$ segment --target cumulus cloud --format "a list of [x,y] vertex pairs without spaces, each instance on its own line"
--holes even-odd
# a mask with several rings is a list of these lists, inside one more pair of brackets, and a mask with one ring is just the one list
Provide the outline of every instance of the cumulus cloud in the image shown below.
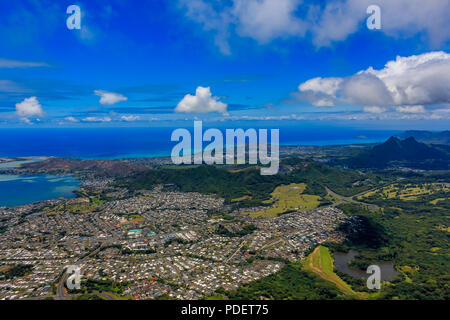
[[119,102],[128,100],[128,98],[121,94],[102,90],[95,90],[94,93],[99,96],[101,97],[100,100],[100,104],[105,105],[111,105],[115,104]]
[[72,122],[74,123],[79,122],[79,120],[71,116],[67,117],[65,117],[64,120],[68,122]]
[[231,13],[227,10],[220,12],[215,9],[212,4],[203,0],[179,0],[180,4],[186,11],[186,17],[196,22],[201,24],[206,31],[212,31],[215,33],[214,40],[215,44],[219,47],[222,53],[227,55],[231,53],[228,41],[229,32],[228,29],[232,19]]
[[364,112],[375,114],[380,114],[386,112],[386,110],[387,109],[376,106],[368,106],[363,108]]
[[294,13],[301,2],[300,0],[235,0],[234,5],[231,11],[237,21],[238,33],[243,36],[251,37],[262,43],[266,43],[278,37],[295,36],[303,36],[306,30],[306,23],[297,18]]
[[140,120],[140,116],[136,115],[123,115],[122,117],[121,115],[121,120],[129,122],[134,121]]
[[266,43],[278,37],[301,36],[305,34],[306,28],[306,23],[296,18],[294,13],[302,0],[234,0],[231,6],[226,6],[219,9],[214,4],[204,0],[178,0],[185,12],[186,17],[202,25],[204,30],[214,32],[214,43],[219,47],[222,53],[227,54],[231,53],[229,42],[229,38],[234,29],[240,36],[253,38],[260,43]]
[[303,98],[310,103],[315,106],[334,106],[336,98],[334,98],[343,80],[342,78],[324,78],[318,77],[309,80],[299,85],[299,89],[303,94]]
[[199,86],[196,90],[196,95],[187,94],[178,104],[175,109],[175,112],[188,113],[204,113],[217,112],[225,114],[227,113],[227,104],[218,101],[219,98],[212,95],[210,87],[203,87]]
[[318,77],[309,80],[300,85],[299,86],[299,90],[301,91],[305,91],[312,90],[310,91],[320,92],[329,95],[333,95],[338,91],[339,87],[342,82],[342,78],[324,78]]
[[109,122],[113,120],[109,117],[101,117],[89,116],[91,117],[86,117],[82,119],[85,122]]
[[420,112],[427,105],[450,104],[450,54],[441,51],[406,57],[398,57],[394,60],[387,63],[383,69],[375,70],[371,67],[356,74],[345,78],[313,78],[299,85],[299,92],[296,97],[317,106],[333,106],[337,104],[348,104],[361,106],[400,107],[401,112],[408,112],[405,110],[412,110],[416,113]]
[[304,118],[305,117],[294,114],[290,114],[290,115],[267,116],[250,116],[246,115],[238,116],[231,116],[226,118],[218,119],[213,119],[216,121],[232,120],[233,121],[242,120],[255,121],[253,120],[261,121],[282,120],[304,120]]
[[27,119],[31,117],[38,117],[43,116],[43,110],[41,105],[35,96],[29,98],[25,98],[22,102],[18,103],[15,105],[16,109],[16,113],[20,118]]
[[[179,0],[187,18],[201,24],[206,31],[215,32],[215,42],[225,54],[230,54],[229,37],[235,30],[240,36],[252,38],[261,43],[266,43],[276,38],[297,37],[305,37],[305,31],[309,31],[313,43],[318,47],[327,46],[336,41],[342,41],[365,25],[363,21],[369,17],[366,11],[369,6],[374,4],[372,0],[331,0],[320,6],[316,0],[235,0],[229,1],[227,6],[223,6],[203,0]],[[401,37],[409,37],[417,34],[426,35],[430,43],[436,46],[450,39],[450,21],[447,16],[450,11],[450,2],[443,0],[379,0],[375,3],[381,7],[382,32],[390,36]]]
[[418,105],[420,106],[400,106],[396,108],[397,112],[402,113],[407,113],[414,114],[425,113],[426,111],[424,107],[425,106]]

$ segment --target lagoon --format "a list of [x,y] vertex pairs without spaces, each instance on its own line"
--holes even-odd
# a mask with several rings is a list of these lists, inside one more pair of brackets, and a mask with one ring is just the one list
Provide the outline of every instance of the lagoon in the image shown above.
[[72,192],[79,188],[80,181],[74,177],[69,175],[63,176],[58,176],[42,174],[36,175],[10,175],[0,174],[0,206],[16,206],[44,200],[54,199],[62,197],[67,198],[74,198],[76,195]]

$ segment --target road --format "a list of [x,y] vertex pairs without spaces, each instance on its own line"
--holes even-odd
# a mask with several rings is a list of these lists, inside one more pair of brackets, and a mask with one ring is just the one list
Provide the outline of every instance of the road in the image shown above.
[[[59,281],[57,287],[56,294],[54,297],[55,300],[64,300],[74,295],[66,294],[64,287],[65,281],[66,283],[68,276],[70,275],[65,272],[64,272]],[[103,246],[100,246],[100,247],[96,249],[84,257],[78,260],[73,263],[75,265],[80,265],[87,259],[91,256],[96,254],[101,250]]]
[[245,243],[245,241],[242,241],[242,242],[238,248],[225,262],[228,262],[238,253]]
[[116,300],[113,296],[107,293],[96,293],[96,295],[105,299],[106,300]]
[[[357,198],[359,196],[367,193],[371,191],[372,190],[365,191],[361,193],[355,195],[351,197],[345,197],[334,192],[327,187],[325,187],[326,190],[328,194],[340,200],[339,202],[333,204],[332,206],[335,207],[340,204],[345,202],[349,202],[363,205],[367,206],[371,210],[376,210],[380,207],[374,204],[370,204],[354,200],[353,198]],[[380,187],[376,188],[377,189]]]

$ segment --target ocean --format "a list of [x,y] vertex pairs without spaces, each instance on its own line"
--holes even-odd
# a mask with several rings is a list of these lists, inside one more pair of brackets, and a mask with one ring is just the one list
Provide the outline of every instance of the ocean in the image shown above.
[[[68,157],[84,159],[111,159],[168,156],[176,142],[170,141],[172,132],[175,128],[164,127],[160,128],[150,127],[146,128],[74,128],[44,129],[40,128],[0,129],[0,157],[35,157],[19,161],[0,164],[0,206],[15,206],[37,201],[62,197],[69,198],[74,197],[73,191],[79,188],[79,181],[72,176],[30,175],[26,176],[8,175],[1,175],[1,168],[7,168],[29,162],[43,160],[36,157]],[[280,128],[280,145],[331,145],[382,142],[398,132],[326,127],[306,127],[287,126]],[[185,127],[192,132],[193,127]],[[224,130],[229,127],[219,129]]]
[[[0,129],[0,157],[50,156],[61,157],[70,157],[84,159],[110,159],[169,156],[173,147],[177,142],[170,141],[172,131],[176,128],[162,127],[144,127],[140,128],[30,128]],[[374,130],[368,130],[353,128],[321,127],[303,127],[287,126],[280,128],[280,145],[325,145],[356,144],[382,142],[400,131]],[[185,128],[192,131],[192,125]],[[224,131],[225,128],[218,128]]]

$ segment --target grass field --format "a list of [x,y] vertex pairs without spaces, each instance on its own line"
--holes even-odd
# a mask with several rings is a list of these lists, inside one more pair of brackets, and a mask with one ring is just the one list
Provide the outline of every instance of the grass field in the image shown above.
[[365,299],[372,298],[376,297],[379,293],[374,293],[356,292],[344,281],[336,274],[334,272],[334,260],[329,251],[329,249],[323,246],[318,246],[309,256],[304,259],[302,263],[305,269],[313,272],[319,275],[323,279],[331,282],[336,285],[339,290],[346,296],[350,298],[361,299]]
[[346,283],[338,276],[333,272],[333,259],[330,254],[328,248],[323,246],[319,246],[305,259],[303,264],[305,269],[312,271],[317,274],[324,279],[333,283],[340,289],[344,295],[351,297],[360,298],[360,295],[351,289],[351,287]]
[[273,217],[286,212],[293,211],[299,211],[310,210],[318,207],[321,198],[319,196],[302,194],[307,186],[303,183],[299,184],[283,185],[279,186],[272,192],[270,200],[265,201],[266,204],[272,204],[272,207],[254,212],[248,212],[253,217]]
[[[47,212],[47,215],[52,215],[57,214],[62,212],[81,213],[88,213],[94,211],[98,206],[102,205],[105,201],[100,199],[98,196],[91,196],[81,199],[83,198],[70,199],[66,201],[51,208],[51,211]],[[43,210],[50,210],[50,208],[48,207]]]
[[429,202],[431,204],[435,205],[439,202],[441,201],[445,201],[447,199],[445,198],[439,198],[435,199]]
[[234,202],[238,202],[246,200],[253,198],[252,197],[248,195],[244,195],[244,196],[237,198],[232,199],[231,201],[232,203]]
[[[416,200],[422,196],[429,196],[438,193],[450,193],[450,186],[446,184],[442,183],[426,183],[424,184],[409,184],[403,185],[393,184],[380,189],[369,192],[363,195],[358,197],[358,200],[362,200],[371,197],[375,197],[385,199],[395,199],[397,198],[405,201],[409,201]],[[434,199],[435,203],[431,202],[429,203],[435,204],[439,201],[445,200],[446,198]]]

